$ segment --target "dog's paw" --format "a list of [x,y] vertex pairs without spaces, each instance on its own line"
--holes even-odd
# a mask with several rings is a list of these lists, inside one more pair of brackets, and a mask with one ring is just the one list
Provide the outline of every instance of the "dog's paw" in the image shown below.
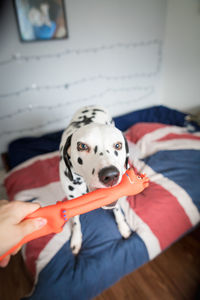
[[81,245],[73,244],[72,244],[70,246],[71,250],[74,255],[78,255],[79,251],[80,253]]
[[118,228],[120,233],[124,239],[128,239],[130,236],[132,232],[126,222],[121,222],[123,223],[118,224]]
[[82,236],[81,232],[75,231],[72,234],[70,243],[70,247],[73,254],[76,255],[79,253],[82,245]]

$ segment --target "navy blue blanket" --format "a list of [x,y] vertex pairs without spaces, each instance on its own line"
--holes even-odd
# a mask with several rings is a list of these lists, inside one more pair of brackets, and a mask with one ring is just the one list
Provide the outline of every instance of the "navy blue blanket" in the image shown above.
[[[10,143],[8,150],[9,167],[12,168],[16,166],[26,160],[38,155],[58,150],[59,145],[61,137],[63,130],[44,135],[40,137],[31,137],[21,138],[14,141]],[[114,118],[115,124],[121,131],[125,131],[133,125],[139,122],[154,122],[172,125],[183,126],[185,125],[185,114],[176,110],[171,109],[164,106],[156,106],[148,108],[131,112],[131,113]]]

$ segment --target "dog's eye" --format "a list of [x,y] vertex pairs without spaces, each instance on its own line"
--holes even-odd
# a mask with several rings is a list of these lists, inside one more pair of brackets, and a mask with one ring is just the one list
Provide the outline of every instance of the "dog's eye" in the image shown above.
[[89,151],[90,149],[88,145],[81,142],[78,142],[77,145],[77,150],[80,151]]
[[122,144],[123,143],[119,142],[115,144],[114,143],[114,148],[117,150],[121,150],[122,148]]

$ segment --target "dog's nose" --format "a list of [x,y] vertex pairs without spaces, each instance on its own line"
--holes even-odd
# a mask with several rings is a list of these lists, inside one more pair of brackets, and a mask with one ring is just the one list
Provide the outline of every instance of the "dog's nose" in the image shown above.
[[106,167],[100,170],[98,175],[99,177],[100,182],[102,182],[105,186],[109,187],[115,185],[117,182],[119,178],[119,170],[114,166],[108,166],[110,167]]

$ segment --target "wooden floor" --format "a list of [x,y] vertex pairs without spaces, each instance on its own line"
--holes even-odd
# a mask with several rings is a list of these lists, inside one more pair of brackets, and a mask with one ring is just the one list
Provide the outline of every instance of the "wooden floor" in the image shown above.
[[[102,294],[95,298],[95,300],[192,300],[200,299],[200,298],[197,294],[200,288],[200,248],[199,229],[194,232],[186,236],[152,261],[124,278],[112,287],[102,293]],[[0,300],[18,300],[30,290],[31,286],[31,281],[23,268],[23,263],[20,255],[18,255],[12,259],[12,261],[6,269],[0,269]]]
[[94,299],[96,300],[138,300],[187,300],[200,299],[200,293],[198,297],[198,292],[200,292],[200,249],[199,230],[195,235],[194,233],[187,236],[182,239],[152,261],[125,277],[116,284],[104,292],[99,296]]

